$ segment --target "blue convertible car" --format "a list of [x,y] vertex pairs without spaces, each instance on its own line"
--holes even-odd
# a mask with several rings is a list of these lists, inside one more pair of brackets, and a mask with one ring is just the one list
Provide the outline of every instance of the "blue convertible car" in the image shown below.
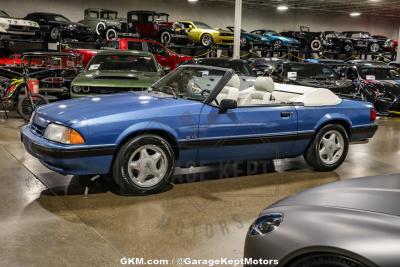
[[252,87],[239,92],[240,80],[233,70],[215,67],[187,65],[178,68],[157,82],[145,91],[84,98],[53,103],[37,109],[29,124],[21,129],[21,138],[27,151],[52,170],[64,174],[82,175],[95,174],[111,174],[124,193],[147,193],[161,190],[169,183],[175,167],[218,163],[222,161],[270,159],[292,157],[303,155],[308,163],[317,171],[329,171],[338,167],[345,159],[350,141],[362,141],[372,137],[377,129],[374,108],[367,102],[340,99],[329,90],[274,83],[269,77],[258,77]]

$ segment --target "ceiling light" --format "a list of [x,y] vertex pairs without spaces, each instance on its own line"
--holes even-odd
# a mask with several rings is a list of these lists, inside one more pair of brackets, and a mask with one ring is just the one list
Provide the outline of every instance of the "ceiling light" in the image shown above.
[[277,10],[280,11],[284,11],[288,10],[288,6],[284,5],[279,5],[281,6],[277,6]]
[[352,12],[351,14],[350,12],[350,16],[354,17],[359,16],[362,14],[359,12]]
[[192,3],[197,2],[199,1],[197,0],[188,0],[188,2]]

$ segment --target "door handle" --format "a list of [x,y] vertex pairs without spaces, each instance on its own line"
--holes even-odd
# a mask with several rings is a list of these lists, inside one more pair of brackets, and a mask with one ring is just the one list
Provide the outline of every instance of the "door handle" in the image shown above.
[[281,113],[281,117],[289,117],[293,115],[293,112],[281,112],[280,115]]

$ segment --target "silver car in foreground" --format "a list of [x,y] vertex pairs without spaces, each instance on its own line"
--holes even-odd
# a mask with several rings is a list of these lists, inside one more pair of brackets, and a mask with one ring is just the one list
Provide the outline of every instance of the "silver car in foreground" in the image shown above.
[[371,177],[347,180],[321,186],[306,191],[289,198],[279,201],[263,211],[249,229],[246,239],[244,257],[255,259],[275,259],[279,261],[279,266],[294,267],[362,267],[368,266],[395,267],[400,266],[400,175],[386,175],[388,176]]

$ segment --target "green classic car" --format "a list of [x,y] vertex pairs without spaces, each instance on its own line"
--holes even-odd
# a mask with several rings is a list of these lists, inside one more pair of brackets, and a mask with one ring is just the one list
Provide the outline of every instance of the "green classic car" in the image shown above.
[[141,91],[146,89],[165,74],[165,70],[159,65],[152,54],[147,52],[112,50],[105,50],[96,54],[87,65],[84,71],[74,78],[71,84],[71,97],[78,97],[104,94],[121,93],[129,91]]
[[87,25],[93,30],[100,36],[107,38],[108,41],[111,37],[107,35],[113,35],[112,39],[117,37],[117,32],[124,31],[126,27],[126,23],[127,23],[125,18],[118,18],[118,12],[112,10],[93,8],[89,8],[84,10],[84,19],[78,22]]

